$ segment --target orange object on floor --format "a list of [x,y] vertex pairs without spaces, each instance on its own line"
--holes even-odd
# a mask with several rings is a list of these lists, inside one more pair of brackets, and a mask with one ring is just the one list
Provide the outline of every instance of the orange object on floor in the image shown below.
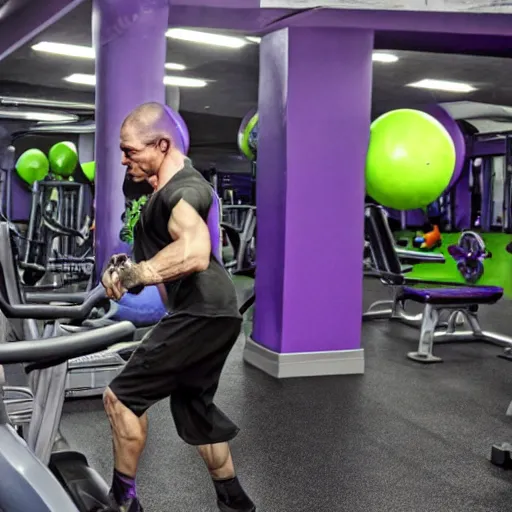
[[421,249],[431,249],[435,247],[440,244],[441,240],[441,233],[438,226],[436,224],[432,231],[428,232],[423,235],[424,241],[421,246]]

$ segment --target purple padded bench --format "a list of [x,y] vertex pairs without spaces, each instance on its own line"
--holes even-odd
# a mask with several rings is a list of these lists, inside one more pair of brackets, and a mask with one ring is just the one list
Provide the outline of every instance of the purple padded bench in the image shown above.
[[[418,362],[427,363],[442,362],[441,358],[433,355],[433,343],[460,341],[485,341],[502,345],[512,345],[512,339],[492,332],[483,331],[478,320],[477,313],[479,305],[493,305],[503,297],[503,289],[495,286],[479,287],[425,288],[416,288],[408,286],[402,286],[396,294],[396,299],[403,307],[406,301],[416,302],[424,305],[418,350],[407,354],[410,359]],[[440,320],[441,313],[449,313],[448,322],[442,326]],[[466,330],[458,329],[458,325],[466,325]]]
[[[363,320],[388,319],[421,328],[418,351],[407,354],[410,359],[424,363],[441,362],[440,358],[432,354],[434,342],[473,341],[482,341],[512,347],[512,338],[500,334],[481,330],[477,314],[480,305],[493,305],[503,297],[503,289],[495,286],[485,287],[472,286],[450,287],[434,287],[424,288],[409,286],[396,247],[394,238],[389,226],[385,210],[377,205],[366,205],[365,210],[365,234],[371,262],[371,277],[377,277],[386,285],[393,289],[393,301],[376,301],[363,315]],[[423,304],[423,313],[415,315],[408,314],[404,308],[407,301]]]
[[469,305],[494,304],[502,298],[503,294],[503,289],[495,286],[481,287],[429,288],[417,288],[404,286],[398,295],[398,300],[408,300],[423,304],[448,305]]

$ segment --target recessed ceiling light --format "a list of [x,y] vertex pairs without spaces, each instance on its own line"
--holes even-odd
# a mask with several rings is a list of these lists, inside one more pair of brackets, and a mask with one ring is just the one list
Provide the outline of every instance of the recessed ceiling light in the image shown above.
[[372,56],[372,60],[375,62],[386,63],[393,63],[398,61],[399,59],[397,56],[389,53],[378,52],[374,52]]
[[258,44],[261,43],[261,37],[249,36],[247,36],[246,39],[251,42]]
[[164,79],[164,84],[170,86],[189,87],[193,87],[197,88],[206,86],[207,82],[204,80],[192,78],[172,76],[165,76]]
[[[163,83],[166,85],[170,85],[184,87],[203,87],[207,85],[207,82],[205,80],[183,77],[169,76],[163,77]],[[95,86],[96,84],[96,79],[95,75],[81,74],[73,74],[63,79],[66,81],[72,83],[84,85]]]
[[246,45],[247,41],[243,39],[235,37],[197,31],[185,29],[172,28],[166,32],[166,36],[170,38],[209,45],[233,48],[240,48]]
[[[91,47],[49,42],[40,42],[31,47],[36,51],[71,57],[91,59],[95,59],[95,50]],[[183,64],[175,63],[165,63],[166,69],[173,70],[185,70],[186,68]]]
[[182,71],[186,69],[186,66],[182,64],[176,63],[174,63],[170,62],[172,63],[167,63],[165,64],[165,68],[169,70],[173,70]]
[[422,88],[426,89],[443,91],[468,93],[477,90],[469,84],[458,82],[454,82],[441,80],[429,79],[425,79],[414,83],[407,84],[410,87]]
[[95,75],[75,73],[65,78],[64,80],[68,82],[77,84],[95,86],[96,84],[96,79]]
[[33,121],[54,122],[74,122],[78,120],[78,116],[71,114],[56,113],[40,111],[26,111],[14,109],[13,110],[7,109],[0,109],[0,118],[9,119],[13,119]]
[[74,45],[49,42],[40,42],[31,47],[36,51],[79,58],[92,59],[96,58],[94,49],[90,47]]

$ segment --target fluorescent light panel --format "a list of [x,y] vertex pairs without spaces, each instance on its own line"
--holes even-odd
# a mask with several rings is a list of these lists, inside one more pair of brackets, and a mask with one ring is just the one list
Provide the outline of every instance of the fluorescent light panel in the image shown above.
[[90,47],[66,44],[50,42],[41,42],[31,47],[36,51],[79,58],[90,59],[95,59],[95,54],[94,49]]
[[75,73],[65,78],[64,80],[71,83],[79,84],[84,85],[95,86],[96,84],[96,79],[95,75]]
[[[395,55],[390,53],[384,52],[374,52],[371,59],[375,62],[386,63],[395,63],[400,59]],[[245,39],[253,43],[260,44],[262,38],[254,36],[246,36]]]
[[397,56],[389,53],[379,52],[374,52],[372,56],[372,60],[375,62],[386,63],[393,63],[398,61],[399,59]]
[[13,119],[48,122],[73,122],[78,120],[78,116],[70,114],[55,113],[39,111],[27,111],[17,110],[1,109],[0,107],[0,118],[9,119]]
[[[193,87],[197,88],[206,86],[208,82],[199,79],[175,76],[165,76],[163,80],[164,84],[168,85],[184,87]],[[69,76],[64,79],[66,81],[72,83],[84,85],[95,86],[96,84],[96,79],[95,75],[81,74],[76,73]]]
[[[49,42],[41,42],[31,47],[36,51],[78,58],[95,59],[95,50],[91,47]],[[165,64],[166,69],[173,70],[179,70],[181,71],[187,68],[182,64],[170,62]]]
[[431,79],[424,79],[417,82],[408,84],[409,87],[421,88],[433,90],[452,92],[457,92],[466,93],[471,92],[477,89],[469,84],[458,82],[454,82],[441,80]]
[[196,88],[205,87],[208,83],[204,80],[184,77],[174,76],[164,76],[164,84],[169,86],[192,87]]
[[7,106],[17,106],[21,105],[26,106],[30,106],[54,108],[65,108],[75,110],[95,110],[95,104],[67,101],[50,100],[35,98],[29,98],[5,96],[0,96],[0,104]]
[[165,65],[165,69],[171,70],[182,71],[186,69],[186,66],[182,65],[184,64],[174,63],[166,63]]
[[166,37],[190,42],[232,48],[241,48],[247,44],[247,40],[235,37],[197,31],[177,28],[167,30]]
[[[395,63],[400,59],[395,55],[390,53],[384,52],[374,52],[371,59],[375,62],[384,63]],[[246,36],[247,40],[254,43],[259,44],[261,43],[261,37],[251,36]]]

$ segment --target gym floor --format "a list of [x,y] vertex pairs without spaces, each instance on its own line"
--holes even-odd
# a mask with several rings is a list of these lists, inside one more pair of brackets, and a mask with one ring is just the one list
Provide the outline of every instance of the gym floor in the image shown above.
[[[243,429],[232,446],[240,478],[262,512],[462,512],[501,512],[509,508],[512,491],[512,474],[491,465],[488,459],[492,443],[512,440],[512,420],[504,416],[512,397],[512,363],[497,357],[501,348],[479,343],[435,346],[435,353],[445,358],[443,364],[423,366],[408,360],[405,353],[417,344],[418,332],[404,326],[383,321],[363,324],[363,337],[367,366],[363,376],[328,377],[277,381],[242,363],[242,338],[230,357],[218,395],[218,403]],[[216,510],[213,487],[194,449],[184,445],[176,435],[167,403],[160,403],[151,411],[149,440],[138,478],[139,493],[147,512],[212,512]],[[63,430],[71,444],[80,447],[109,482],[111,477],[111,445],[109,428],[99,399],[66,403]],[[491,330],[512,334],[509,302],[502,302],[481,312],[482,324]],[[386,289],[377,281],[365,281],[365,307],[386,295]]]

